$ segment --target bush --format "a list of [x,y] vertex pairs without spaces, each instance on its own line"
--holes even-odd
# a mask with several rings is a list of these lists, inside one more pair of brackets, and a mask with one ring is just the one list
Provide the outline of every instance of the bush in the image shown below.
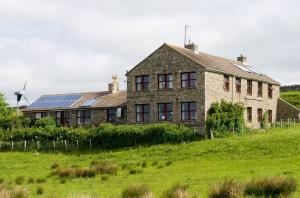
[[166,166],[170,166],[172,163],[172,161],[168,160],[165,164]]
[[239,182],[233,179],[225,179],[222,183],[214,185],[211,189],[209,194],[209,198],[241,198],[243,195],[244,190],[244,186]]
[[190,197],[189,193],[187,189],[188,189],[188,186],[178,183],[178,184],[173,185],[171,188],[162,193],[162,194],[161,198],[188,198]]
[[35,181],[35,179],[31,177],[28,179],[28,184],[34,183]]
[[130,169],[129,172],[129,174],[133,175],[138,174],[144,173],[143,172],[143,170],[141,169]]
[[245,195],[254,196],[274,197],[278,197],[282,196],[286,197],[289,196],[296,191],[297,183],[296,179],[291,177],[282,176],[279,176],[275,177],[269,177],[254,179],[251,180],[246,183],[245,194]]
[[130,185],[122,191],[122,198],[151,198],[152,196],[152,195],[147,186],[143,184],[136,184],[134,185]]
[[101,178],[102,181],[107,181],[108,179],[108,175],[102,175]]
[[210,130],[221,132],[233,132],[231,131],[241,132],[243,127],[245,126],[244,115],[244,108],[243,104],[239,103],[236,103],[226,102],[222,100],[221,103],[212,103],[211,106],[208,111],[208,116],[206,122],[206,126],[209,137],[210,135]]
[[51,169],[57,169],[59,166],[60,165],[56,162],[55,162],[51,165]]
[[40,186],[38,187],[37,188],[37,195],[40,195],[44,193],[44,188]]
[[4,184],[5,179],[4,178],[0,178],[0,186],[3,182]]
[[97,173],[104,174],[114,174],[114,176],[117,172],[118,167],[116,163],[114,162],[105,161],[103,162],[95,163],[95,164],[91,166],[91,167],[95,169]]
[[147,167],[147,162],[145,161],[144,160],[141,164],[142,167],[145,168]]
[[45,183],[46,181],[46,179],[44,178],[38,178],[37,180],[36,178],[36,183]]
[[14,188],[11,192],[11,197],[9,198],[28,198],[29,196],[29,194],[27,190],[23,188],[15,187],[17,188]]
[[20,176],[16,178],[15,181],[16,184],[19,185],[23,184],[25,180],[25,177],[24,176]]
[[36,119],[35,126],[44,128],[47,127],[54,127],[56,126],[56,122],[52,117],[48,116],[48,117],[41,118],[37,120]]

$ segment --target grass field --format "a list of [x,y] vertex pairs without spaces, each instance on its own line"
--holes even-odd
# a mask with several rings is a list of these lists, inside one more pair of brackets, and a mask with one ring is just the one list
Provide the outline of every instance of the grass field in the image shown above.
[[[276,128],[265,132],[212,140],[207,140],[177,145],[161,145],[148,147],[130,148],[125,150],[101,151],[90,153],[75,153],[69,154],[59,153],[55,154],[49,153],[40,153],[34,156],[32,152],[8,152],[0,153],[0,177],[5,179],[6,184],[14,185],[16,176],[25,176],[25,181],[22,185],[30,190],[31,197],[46,197],[49,195],[55,195],[58,197],[65,197],[71,194],[95,194],[105,196],[120,196],[122,189],[128,185],[134,183],[146,183],[157,198],[163,191],[175,183],[180,182],[190,186],[189,190],[202,198],[207,197],[207,193],[211,185],[222,180],[227,177],[234,178],[244,181],[252,177],[259,176],[289,175],[296,176],[300,181],[300,126],[299,124],[294,127],[283,129]],[[79,178],[67,179],[65,184],[61,184],[59,177],[49,177],[51,170],[50,166],[53,162],[57,162],[61,166],[89,166],[92,160],[108,160],[117,162],[119,167],[117,175],[113,176],[109,176],[107,181],[102,181],[99,175],[94,178]],[[129,173],[127,169],[120,169],[125,164],[135,164],[137,169],[143,169],[143,173],[133,175]],[[39,184],[35,183],[31,184],[27,182],[30,177],[37,178],[46,178],[46,182]],[[36,191],[38,186],[42,186],[44,189],[44,195],[37,195]],[[136,165],[144,161],[148,162],[146,168]],[[300,187],[294,195],[294,197],[300,197]],[[159,165],[153,166],[152,162],[158,162]],[[172,162],[169,166],[165,165],[168,161]]]
[[300,91],[288,91],[286,92],[282,92],[280,93],[280,97],[282,98],[293,105],[299,108],[300,108]]

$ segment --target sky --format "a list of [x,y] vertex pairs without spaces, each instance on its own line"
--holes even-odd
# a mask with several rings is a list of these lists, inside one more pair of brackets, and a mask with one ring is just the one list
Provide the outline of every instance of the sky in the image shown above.
[[248,64],[269,75],[284,85],[300,84],[300,0],[294,0],[191,0],[153,0],[149,1],[133,0],[111,0],[107,1],[97,0],[0,0],[0,92],[4,93],[7,100],[12,106],[16,106],[16,99],[13,92],[20,90],[28,80],[25,94],[31,103],[41,95],[45,94],[68,93],[106,90],[113,74],[119,75],[121,89],[126,89],[126,71],[132,68],[165,42],[183,47],[184,35],[184,26],[187,24],[193,27],[188,29],[187,38],[198,45],[200,51],[232,59],[236,59],[241,53],[248,57]]

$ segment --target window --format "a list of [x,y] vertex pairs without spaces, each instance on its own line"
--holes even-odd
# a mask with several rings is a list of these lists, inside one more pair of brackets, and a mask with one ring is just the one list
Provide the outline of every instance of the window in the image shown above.
[[236,83],[236,91],[237,93],[241,93],[241,78],[236,78],[235,85]]
[[196,114],[197,110],[196,106],[196,102],[182,102],[181,105],[181,119],[184,120],[196,120]]
[[224,75],[224,83],[223,87],[224,91],[227,91],[228,93],[230,85],[229,76],[228,75]]
[[137,105],[136,106],[136,121],[139,122],[148,122],[149,120],[149,104],[139,104]]
[[38,119],[43,118],[48,116],[48,112],[38,112],[36,113],[35,114],[35,119]]
[[247,107],[247,120],[248,122],[252,122],[252,107]]
[[141,90],[149,90],[150,79],[149,75],[144,75],[142,76],[137,76],[136,79],[136,90],[140,91]]
[[70,124],[70,112],[66,111],[59,111],[61,112],[56,112],[56,121],[57,125],[62,126],[69,126]]
[[269,123],[272,123],[272,119],[273,121],[272,116],[272,110],[268,110],[268,119]]
[[196,72],[189,72],[185,73],[181,73],[181,87],[185,88],[186,87],[195,87],[196,85]]
[[91,123],[91,111],[89,110],[80,110],[78,111],[77,112],[77,125],[90,125]]
[[107,121],[110,122],[115,122],[117,117],[117,109],[108,109],[107,112]]
[[250,95],[251,97],[252,93],[252,81],[251,80],[247,80],[247,95]]
[[258,97],[262,97],[263,93],[263,83],[262,82],[258,82],[258,95],[257,93]]
[[173,107],[172,103],[162,103],[158,104],[158,120],[161,121],[172,121],[173,117]]
[[269,98],[273,98],[273,89],[272,85],[268,85],[268,96]]
[[257,116],[258,122],[261,122],[262,120],[263,114],[263,110],[259,108],[257,110]]
[[168,89],[173,88],[173,75],[171,74],[159,74],[158,77],[158,85],[159,89]]

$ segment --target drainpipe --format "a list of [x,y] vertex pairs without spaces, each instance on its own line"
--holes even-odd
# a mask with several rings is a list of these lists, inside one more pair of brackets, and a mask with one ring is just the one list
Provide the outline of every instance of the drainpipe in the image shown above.
[[232,80],[232,104],[234,101],[234,81],[235,75],[233,75]]

